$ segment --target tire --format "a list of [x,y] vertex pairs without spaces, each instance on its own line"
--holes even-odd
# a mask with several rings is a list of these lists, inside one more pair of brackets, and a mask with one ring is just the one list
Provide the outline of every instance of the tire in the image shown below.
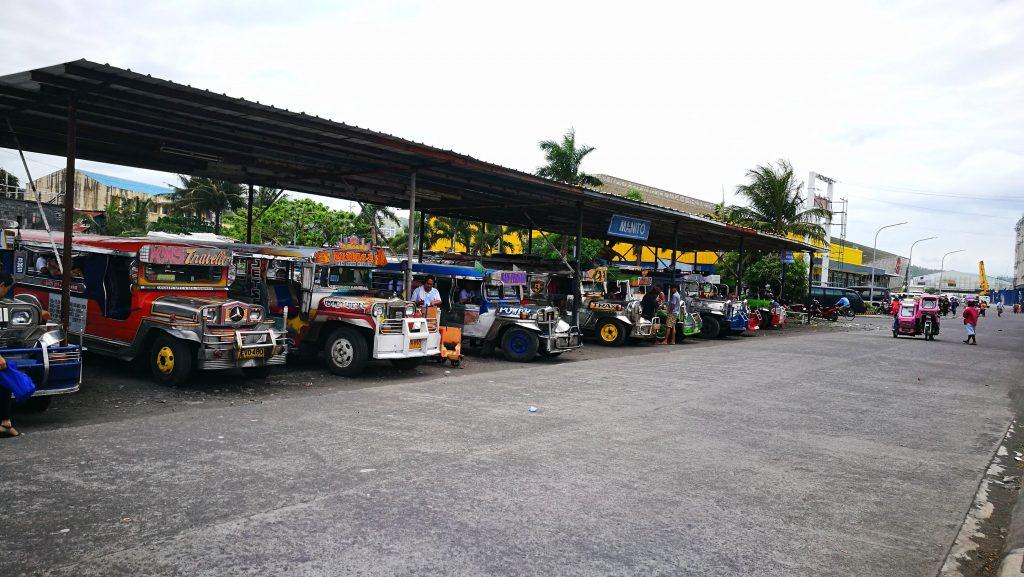
[[367,343],[361,334],[356,330],[346,327],[342,327],[337,329],[329,336],[324,345],[324,351],[325,362],[329,371],[336,375],[343,376],[352,376],[357,375],[363,371],[369,359]]
[[390,362],[396,369],[403,371],[408,371],[413,370],[422,364],[425,357],[412,357],[410,358],[391,359]]
[[246,367],[241,369],[244,375],[248,379],[252,379],[261,380],[265,379],[269,376],[272,367],[268,365],[262,365],[264,366],[250,367]]
[[854,319],[856,315],[855,311],[851,308],[843,310],[843,316],[848,317],[846,318]]
[[512,327],[503,334],[501,340],[501,347],[506,359],[515,362],[528,362],[533,360],[537,356],[539,347],[539,340],[537,336],[534,332],[518,327]]
[[718,319],[713,316],[702,316],[702,326],[701,331],[697,336],[701,338],[712,339],[719,337],[721,333],[721,325]]
[[628,335],[622,323],[613,319],[603,319],[598,321],[595,329],[599,344],[607,346],[621,346],[625,341]]
[[20,412],[27,413],[43,413],[50,405],[52,400],[52,396],[33,396],[17,406]]
[[828,320],[833,322],[838,321],[839,316],[837,312],[833,310],[833,312],[827,314],[825,318]]
[[160,384],[172,386],[177,386],[186,382],[192,373],[195,362],[195,355],[191,347],[185,341],[163,334],[155,338],[148,352],[148,362],[153,379]]

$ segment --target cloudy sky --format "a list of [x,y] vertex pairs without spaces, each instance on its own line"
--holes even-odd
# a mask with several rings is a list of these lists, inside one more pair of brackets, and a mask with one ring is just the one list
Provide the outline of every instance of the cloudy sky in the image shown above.
[[[779,158],[789,158],[805,181],[810,170],[836,178],[836,196],[850,199],[848,238],[869,245],[879,225],[907,220],[911,224],[882,232],[878,247],[905,254],[914,239],[939,235],[915,249],[915,264],[938,267],[942,252],[968,249],[947,259],[947,267],[973,272],[983,258],[991,274],[1008,274],[1013,264],[1013,226],[1024,208],[1024,1],[802,2],[386,2],[272,2],[35,0],[5,5],[0,44],[0,74],[84,58],[398,135],[532,172],[542,161],[536,142],[575,127],[579,140],[597,147],[584,166],[589,172],[605,173],[713,201],[729,200],[747,168]],[[154,183],[172,182],[171,175],[83,162],[85,167]],[[35,176],[60,168],[61,158],[30,155]],[[20,174],[15,152],[0,149],[0,165]]]

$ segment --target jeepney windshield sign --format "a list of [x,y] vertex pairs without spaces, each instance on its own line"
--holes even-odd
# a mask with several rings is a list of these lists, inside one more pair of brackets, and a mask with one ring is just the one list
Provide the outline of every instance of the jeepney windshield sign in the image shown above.
[[496,271],[492,273],[492,279],[500,282],[505,285],[527,285],[527,275],[526,271]]
[[151,244],[142,246],[139,251],[139,260],[144,263],[167,265],[180,265],[226,267],[231,263],[230,251],[224,249]]
[[327,249],[319,251],[315,254],[315,263],[325,265],[339,265],[365,267],[377,267],[386,265],[386,257],[380,248],[375,249],[362,247],[358,248],[347,248]]

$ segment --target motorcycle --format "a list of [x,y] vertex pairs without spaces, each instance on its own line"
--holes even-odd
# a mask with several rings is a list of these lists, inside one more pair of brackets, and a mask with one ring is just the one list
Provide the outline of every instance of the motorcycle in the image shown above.
[[829,307],[822,307],[820,303],[817,299],[813,299],[808,310],[810,318],[819,317],[831,321],[838,321],[840,308],[837,304]]

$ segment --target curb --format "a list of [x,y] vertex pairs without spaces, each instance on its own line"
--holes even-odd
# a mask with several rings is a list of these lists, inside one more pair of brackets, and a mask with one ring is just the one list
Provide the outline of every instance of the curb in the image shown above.
[[1000,562],[999,577],[1019,577],[1024,576],[1024,491],[1020,491],[1012,511],[1004,548],[1005,552]]

